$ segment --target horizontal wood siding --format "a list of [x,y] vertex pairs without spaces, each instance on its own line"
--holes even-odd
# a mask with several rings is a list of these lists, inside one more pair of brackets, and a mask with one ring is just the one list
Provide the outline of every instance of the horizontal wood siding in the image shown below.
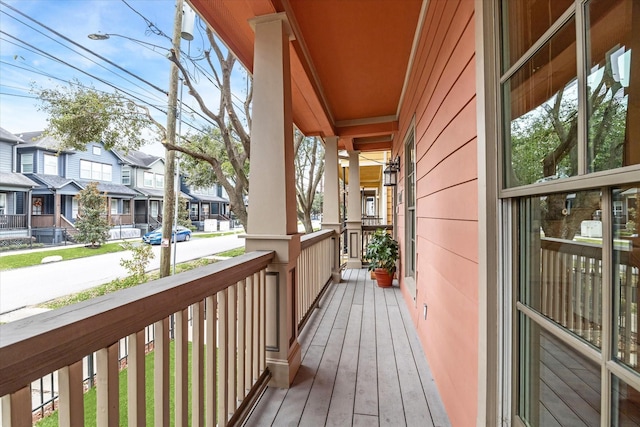
[[[463,426],[474,425],[477,411],[478,351],[478,240],[477,141],[475,91],[475,47],[474,4],[473,0],[431,0],[429,5],[400,115],[400,135],[404,138],[415,119],[416,162],[417,271],[416,276],[417,296],[415,302],[405,287],[404,295],[452,424]],[[405,232],[404,215],[406,207],[403,200],[399,210],[398,235],[404,249]],[[400,141],[393,152],[403,153],[404,145]],[[429,306],[426,322],[423,315],[423,304]],[[401,174],[407,171],[403,155]],[[399,190],[403,190],[404,182],[401,176]]]

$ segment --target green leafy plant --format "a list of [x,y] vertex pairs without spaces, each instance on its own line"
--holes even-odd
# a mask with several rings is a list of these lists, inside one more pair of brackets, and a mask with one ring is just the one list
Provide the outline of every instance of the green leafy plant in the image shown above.
[[131,251],[132,257],[131,259],[120,259],[120,265],[127,269],[130,276],[135,281],[139,283],[144,283],[146,279],[145,271],[149,264],[149,263],[155,256],[150,245],[139,244],[135,245],[127,241],[122,243],[123,248],[126,250]]
[[396,269],[396,262],[398,258],[398,242],[392,238],[392,236],[383,229],[377,229],[374,233],[369,242],[366,249],[365,259],[369,261],[369,272],[378,268],[384,269],[391,275],[393,275]]
[[76,237],[79,242],[86,243],[92,248],[98,248],[107,241],[109,234],[109,225],[106,216],[106,196],[99,193],[97,182],[91,182],[86,187],[75,196],[79,203],[79,211],[76,225],[78,232]]

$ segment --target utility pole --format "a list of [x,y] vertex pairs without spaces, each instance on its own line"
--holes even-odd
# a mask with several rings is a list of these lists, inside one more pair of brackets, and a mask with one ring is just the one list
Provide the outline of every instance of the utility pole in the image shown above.
[[[160,277],[170,276],[171,268],[171,237],[172,233],[175,204],[175,150],[165,149],[164,193],[163,202],[162,237],[160,256]],[[166,137],[169,144],[175,144],[178,89],[179,71],[175,63],[171,61],[171,67],[169,87],[167,123],[166,129],[167,133]],[[183,0],[176,0],[176,3],[172,42],[177,60],[180,58],[180,48],[182,24],[183,6]]]

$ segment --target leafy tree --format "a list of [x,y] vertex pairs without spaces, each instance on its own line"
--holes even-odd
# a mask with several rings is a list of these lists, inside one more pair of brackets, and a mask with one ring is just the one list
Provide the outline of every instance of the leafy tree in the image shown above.
[[102,141],[107,149],[118,149],[126,152],[130,149],[137,149],[146,142],[141,137],[143,129],[148,128],[151,123],[147,110],[141,107],[119,94],[112,94],[99,92],[92,88],[88,88],[81,85],[77,81],[66,87],[59,87],[55,89],[40,89],[33,85],[32,89],[42,101],[39,110],[46,112],[49,117],[49,124],[45,133],[62,142],[60,149],[67,148],[85,151],[87,144],[97,141]]
[[311,217],[317,189],[324,172],[324,149],[321,142],[316,137],[308,138],[296,130],[294,137],[294,159],[297,201],[297,216],[304,226],[306,233],[312,233],[313,229]]
[[110,227],[107,221],[106,211],[107,205],[105,195],[101,195],[97,188],[98,182],[91,182],[74,197],[78,200],[78,216],[75,223],[78,233],[76,237],[79,242],[84,243],[89,243],[88,247],[97,248],[107,241]]
[[190,229],[195,229],[190,218],[190,213],[188,207],[188,203],[187,199],[183,197],[179,197],[177,224],[186,227]]

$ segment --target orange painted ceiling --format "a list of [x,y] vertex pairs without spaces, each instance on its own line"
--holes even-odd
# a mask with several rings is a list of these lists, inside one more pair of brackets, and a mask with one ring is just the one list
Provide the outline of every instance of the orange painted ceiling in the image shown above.
[[285,11],[296,38],[291,43],[291,65],[294,123],[307,136],[339,136],[339,148],[364,151],[389,150],[397,131],[397,114],[423,0],[188,0],[194,8],[251,72],[253,64],[254,33],[248,22],[252,17]]

